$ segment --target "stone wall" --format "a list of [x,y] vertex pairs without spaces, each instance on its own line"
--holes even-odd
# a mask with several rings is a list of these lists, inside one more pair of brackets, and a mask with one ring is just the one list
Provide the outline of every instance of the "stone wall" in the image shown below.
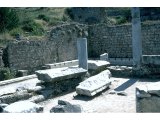
[[159,42],[160,34],[160,23],[158,22],[156,23],[154,23],[142,24],[142,44],[143,50],[142,48],[143,52],[143,55],[159,55],[160,53],[160,40]]
[[10,43],[7,48],[8,55],[8,59],[9,67],[12,69],[18,70],[19,69],[30,70],[32,71],[36,69],[41,69],[41,65],[42,66],[47,63],[51,63],[56,61],[57,56],[55,51],[56,51],[55,43],[50,41],[20,41],[22,42],[18,42]]
[[[45,64],[77,59],[77,48],[76,41],[79,35],[84,36],[84,34],[88,32],[88,56],[91,58],[99,58],[99,54],[108,53],[109,58],[132,58],[132,46],[131,29],[131,25],[109,26],[104,24],[90,25],[88,26],[80,24],[72,23],[54,27],[50,32],[50,36],[48,40],[40,41],[23,41],[11,43],[8,45],[6,53],[7,57],[4,62],[6,67],[7,63],[9,67],[16,70],[21,69],[25,69],[33,71],[41,68]],[[154,23],[150,23],[142,24],[142,39],[143,55],[160,55],[160,44],[159,40],[160,36],[160,22]]]
[[55,43],[56,44],[57,52],[57,57],[56,62],[60,62],[68,60],[73,60],[78,58],[77,53],[77,38],[78,38],[80,33],[84,33],[85,31],[89,31],[86,29],[88,29],[86,25],[78,24],[74,23],[72,24],[67,24],[55,27],[52,29],[50,34],[49,41],[51,41]]
[[65,25],[59,26],[52,28],[50,35],[49,40],[37,41],[25,41],[13,42],[9,44],[8,45],[6,49],[7,49],[7,59],[5,63],[12,69],[17,70],[22,69],[26,69],[30,71],[28,72],[33,72],[34,70],[41,69],[44,64],[59,62],[69,60],[77,59],[77,48],[76,42],[78,35],[78,34],[80,31],[84,31],[83,28],[86,29],[88,28],[86,27],[81,25],[75,24],[69,24]]
[[[89,36],[89,57],[99,57],[100,54],[107,53],[110,58],[132,58],[132,44],[131,25],[127,24],[129,25],[114,26],[110,27],[104,24],[100,24],[98,25],[94,25],[90,26],[88,30]],[[160,54],[160,44],[159,40],[160,34],[160,23],[144,23],[146,24],[142,24],[142,45],[143,49],[142,50],[144,55],[156,55]]]
[[129,25],[118,26],[110,27],[104,24],[100,24],[98,25],[93,25],[89,27],[89,50],[90,52],[89,56],[92,57],[98,57],[100,54],[107,53],[110,58],[131,58],[132,56],[131,33],[131,26]]

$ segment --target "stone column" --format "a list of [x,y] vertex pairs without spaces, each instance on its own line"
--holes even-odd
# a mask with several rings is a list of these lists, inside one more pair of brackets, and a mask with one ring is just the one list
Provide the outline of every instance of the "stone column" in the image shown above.
[[132,43],[133,59],[133,65],[138,68],[139,68],[141,64],[142,54],[142,48],[141,33],[141,28],[140,13],[140,9],[137,7],[133,7],[131,11],[132,13]]
[[88,61],[87,63],[88,59],[87,42],[87,38],[78,38],[77,41],[78,54],[79,66],[80,67],[84,69],[88,70]]

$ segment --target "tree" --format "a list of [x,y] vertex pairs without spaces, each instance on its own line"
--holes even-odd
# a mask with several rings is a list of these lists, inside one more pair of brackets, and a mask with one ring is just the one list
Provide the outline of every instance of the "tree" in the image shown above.
[[19,24],[19,18],[15,10],[12,8],[1,7],[0,10],[0,32],[5,32],[6,30],[10,30],[17,27]]

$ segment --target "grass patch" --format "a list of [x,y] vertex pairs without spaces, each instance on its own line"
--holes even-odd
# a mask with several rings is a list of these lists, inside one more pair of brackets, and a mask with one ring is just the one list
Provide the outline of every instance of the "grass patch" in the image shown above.
[[47,16],[43,14],[39,14],[41,15],[38,15],[38,19],[43,20],[47,22],[49,22],[50,18]]
[[38,23],[31,19],[29,19],[25,21],[24,20],[22,28],[24,31],[32,33],[30,34],[32,35],[42,35],[44,32],[43,26],[39,23]]
[[22,34],[21,35],[24,33],[22,29],[23,28],[18,27],[16,28],[15,28],[10,31],[9,32],[10,35],[14,37],[18,34]]
[[11,79],[15,77],[15,74],[12,72],[11,72],[9,68],[0,68],[0,81]]

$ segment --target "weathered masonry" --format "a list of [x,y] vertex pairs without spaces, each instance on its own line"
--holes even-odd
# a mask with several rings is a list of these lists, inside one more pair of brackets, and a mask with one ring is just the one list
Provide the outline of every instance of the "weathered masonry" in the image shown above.
[[[127,25],[111,26],[110,27],[104,24],[95,25],[89,26],[88,33],[89,31],[89,36],[88,40],[89,44],[89,57],[98,57],[100,54],[107,53],[109,58],[132,58],[132,46],[131,25],[129,24]],[[156,55],[160,54],[160,43],[159,39],[160,35],[160,23],[142,23],[142,28],[141,26],[142,34],[142,54],[146,55]]]
[[[109,58],[132,58],[132,43],[131,24],[115,26],[108,26],[104,24],[90,25],[88,26],[84,25],[70,24],[59,26],[53,28],[50,34],[49,40],[39,41],[25,41],[10,43],[7,48],[8,59],[6,60],[10,68],[15,69],[25,69],[35,71],[33,70],[39,69],[45,64],[60,62],[68,60],[74,60],[78,58],[77,51],[77,39],[79,34],[83,34],[88,32],[88,36],[87,40],[88,44],[88,56],[94,58],[99,57],[100,54],[107,53]],[[142,55],[160,55],[160,22],[156,23],[142,23]]]
[[58,51],[56,50],[56,46],[54,42],[48,41],[24,41],[22,42],[17,42],[9,44],[7,48],[8,56],[8,63],[10,68],[13,69],[19,69],[33,70],[39,69],[46,63],[51,63],[55,61],[57,57],[57,53]]
[[74,24],[75,23],[67,25],[69,24],[54,27],[51,31],[49,40],[35,41],[24,41],[9,43],[6,49],[7,59],[5,59],[7,66],[14,70],[22,69],[26,69],[30,72],[40,69],[42,69],[42,66],[46,64],[60,62],[68,60],[72,60],[77,59],[78,55],[77,54],[77,41],[78,35],[81,31],[83,33],[88,28],[84,25]]

